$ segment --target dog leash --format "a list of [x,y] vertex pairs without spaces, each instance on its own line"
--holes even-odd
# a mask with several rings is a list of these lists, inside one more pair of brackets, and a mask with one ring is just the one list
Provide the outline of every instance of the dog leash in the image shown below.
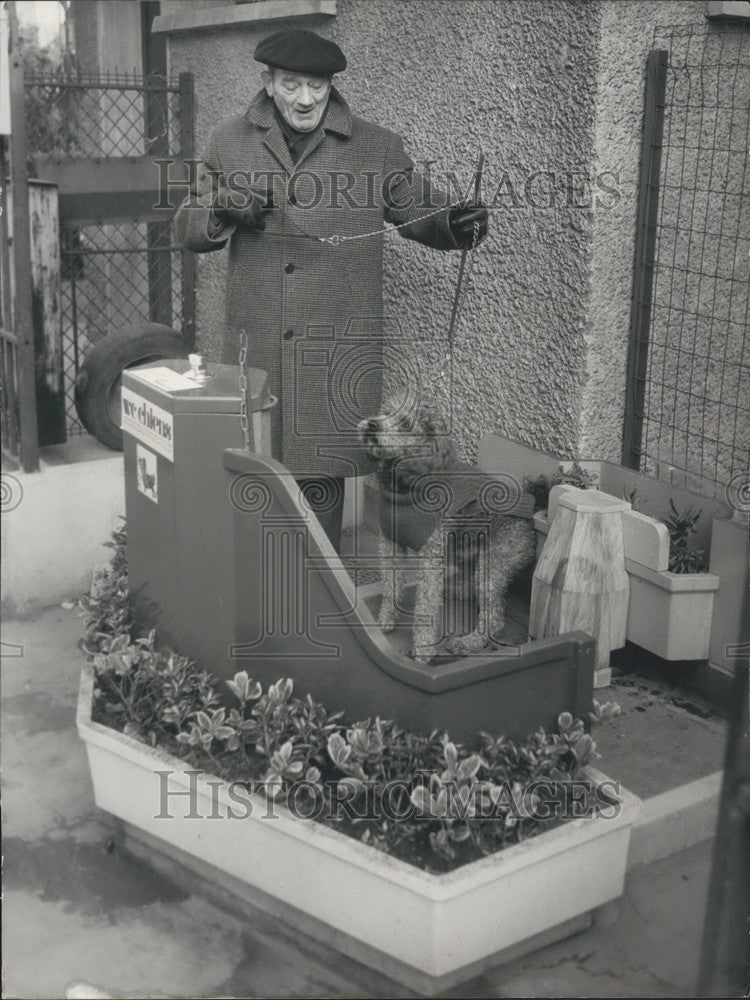
[[[468,254],[476,249],[479,235],[479,225],[475,221],[471,247],[464,246],[462,251],[447,336],[448,348],[438,377],[439,381],[445,378],[447,369],[452,361],[453,346],[455,329],[460,308]],[[475,206],[479,205],[481,183],[484,161],[484,153],[480,146],[478,161],[474,177],[474,191],[471,205]]]
[[[474,222],[471,246],[463,246],[447,335],[448,347],[437,381],[445,378],[447,367],[451,364],[455,329],[460,310],[468,254],[477,248],[479,237],[479,224]],[[247,411],[247,379],[245,371],[248,343],[246,330],[240,330],[239,366],[240,421],[246,448],[249,451],[250,439]],[[339,246],[347,241],[376,237],[441,213],[447,210],[443,207],[427,214],[419,219],[393,226],[389,229],[382,229],[350,236],[335,235],[327,237],[316,236],[307,232],[291,220],[293,225],[304,237],[334,246]],[[474,188],[471,206],[479,206],[481,185],[484,162],[484,152],[480,146],[476,170],[474,176]],[[468,203],[459,203],[455,207],[468,207]]]

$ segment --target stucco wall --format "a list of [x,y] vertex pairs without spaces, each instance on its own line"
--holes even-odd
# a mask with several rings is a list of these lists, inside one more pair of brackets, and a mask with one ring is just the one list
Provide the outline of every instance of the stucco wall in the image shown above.
[[[559,452],[575,451],[582,366],[582,310],[587,282],[586,248],[590,212],[566,206],[562,191],[550,209],[543,178],[535,185],[538,207],[530,205],[523,186],[534,171],[553,170],[564,188],[563,172],[587,168],[592,148],[598,14],[597,5],[560,3],[503,3],[367,4],[344,0],[335,28],[356,69],[346,87],[354,104],[403,135],[412,157],[433,160],[435,177],[452,170],[467,185],[481,144],[487,158],[483,197],[492,207],[492,233],[477,253],[457,332],[450,390],[457,434],[468,455],[482,432],[498,431]],[[446,335],[458,263],[456,255],[444,260],[392,236],[386,267],[386,302],[403,316],[405,330],[428,338]],[[393,65],[382,87],[373,79],[372,60]],[[436,364],[422,365],[427,389],[434,384]]]
[[[337,18],[310,24],[339,43],[347,53],[350,66],[337,82],[355,112],[400,132],[414,160],[431,159],[434,178],[451,170],[467,185],[481,144],[486,154],[484,197],[492,208],[492,233],[477,254],[457,333],[450,390],[456,434],[469,457],[480,434],[494,430],[562,454],[620,458],[645,60],[654,24],[703,20],[703,0],[680,2],[540,2],[495,0],[414,2],[399,0],[339,0]],[[392,333],[408,338],[427,393],[441,393],[437,378],[459,258],[425,250],[392,234],[386,237],[385,295]],[[264,25],[170,36],[171,70],[192,70],[196,76],[198,146],[216,122],[244,107],[260,85],[259,68],[251,56],[258,39],[278,25]],[[224,253],[203,258],[199,272],[198,327],[200,341],[210,354],[216,354],[222,331]],[[553,172],[534,183],[535,205],[530,204],[523,185],[535,171]],[[601,191],[591,180],[596,170],[617,172],[603,181],[618,194]],[[568,194],[568,175],[590,181]]]

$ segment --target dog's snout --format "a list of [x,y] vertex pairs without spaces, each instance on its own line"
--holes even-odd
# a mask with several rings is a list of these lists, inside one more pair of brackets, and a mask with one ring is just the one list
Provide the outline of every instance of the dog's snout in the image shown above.
[[376,418],[371,418],[366,421],[366,425],[365,429],[367,433],[371,434],[375,434],[378,432],[379,426],[378,422]]

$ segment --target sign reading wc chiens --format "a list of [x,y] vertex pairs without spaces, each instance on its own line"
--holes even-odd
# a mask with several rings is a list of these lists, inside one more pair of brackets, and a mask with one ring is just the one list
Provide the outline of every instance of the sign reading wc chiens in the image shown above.
[[122,410],[122,430],[149,446],[169,460],[173,462],[173,418],[171,414],[135,393],[131,390],[123,387],[121,392]]

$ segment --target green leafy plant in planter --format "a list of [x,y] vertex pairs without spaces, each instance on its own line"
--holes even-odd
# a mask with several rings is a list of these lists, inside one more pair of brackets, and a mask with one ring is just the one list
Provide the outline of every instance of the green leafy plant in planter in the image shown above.
[[566,470],[561,466],[556,474],[549,478],[543,474],[537,477],[526,476],[523,481],[524,489],[533,496],[535,503],[535,512],[548,509],[549,494],[553,485],[568,484],[583,489],[597,489],[598,474],[582,468],[578,461],[574,461],[572,467]]
[[633,511],[640,511],[641,507],[641,499],[636,485],[629,489],[627,486],[622,489],[622,499],[630,503]]
[[690,506],[681,511],[675,506],[674,501],[670,498],[670,515],[664,522],[668,530],[670,539],[669,562],[668,568],[670,572],[684,574],[706,572],[706,559],[702,549],[694,547],[692,540],[696,532],[696,525],[701,515],[702,511]]
[[[124,527],[113,538],[114,555],[109,569],[96,578],[92,596],[82,599],[87,633],[82,645],[91,662],[95,680],[92,719],[204,769],[331,825],[353,837],[429,871],[450,870],[549,829],[566,818],[565,811],[539,810],[540,796],[555,799],[561,789],[580,778],[582,770],[596,755],[596,745],[582,722],[562,712],[556,733],[539,730],[520,741],[480,732],[475,751],[452,741],[447,733],[416,734],[404,730],[393,720],[370,718],[350,724],[308,695],[297,697],[290,679],[282,677],[265,689],[243,670],[224,683],[173,650],[158,648],[155,631],[134,639],[127,603],[127,575]],[[592,726],[619,714],[619,705],[596,705],[588,720]],[[591,812],[613,802],[599,799],[597,789],[583,786]]]

